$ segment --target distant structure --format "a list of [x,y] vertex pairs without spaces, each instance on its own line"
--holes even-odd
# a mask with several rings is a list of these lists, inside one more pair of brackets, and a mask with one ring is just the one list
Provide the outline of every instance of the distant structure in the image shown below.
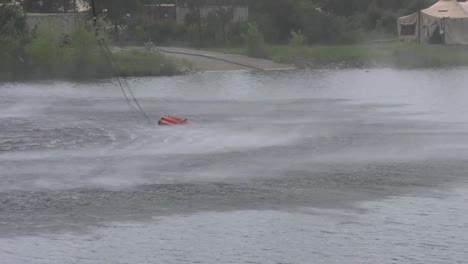
[[26,13],[26,20],[28,28],[31,32],[52,31],[62,36],[69,35],[78,27],[80,23],[84,18],[84,13]]
[[177,1],[175,0],[145,0],[144,3],[144,10],[143,10],[145,18],[151,20],[157,20],[167,18],[176,20],[177,16],[177,5],[176,7]]
[[233,8],[233,22],[240,22],[248,20],[249,14],[248,1],[244,0],[146,0],[144,6],[144,14],[147,19],[157,20],[160,19],[172,19],[176,20],[178,24],[184,24],[186,21],[187,15],[194,10],[199,10],[201,18],[205,18],[212,12],[220,8]]
[[398,32],[400,40],[406,42],[455,45],[468,45],[468,2],[458,2],[455,0],[440,0],[432,6],[428,8],[411,15],[398,18]]
[[80,1],[74,1],[74,5],[70,5],[59,12],[28,12],[27,8],[25,11],[27,27],[31,32],[50,31],[57,33],[59,37],[70,36],[72,32],[76,29],[85,18],[87,12],[89,8]]

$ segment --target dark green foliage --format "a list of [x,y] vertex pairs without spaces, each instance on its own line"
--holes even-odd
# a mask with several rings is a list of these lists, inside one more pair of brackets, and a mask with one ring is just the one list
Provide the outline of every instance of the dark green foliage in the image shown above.
[[95,34],[91,29],[79,28],[71,34],[69,43],[65,46],[62,38],[54,32],[39,32],[33,37],[28,36],[24,15],[20,7],[11,4],[9,0],[7,5],[0,4],[0,79],[39,78],[74,78],[82,79],[111,77],[117,74],[126,76],[139,75],[172,75],[181,72],[179,65],[156,52],[143,51],[137,52],[123,52],[112,53],[111,58],[105,47],[98,44]]
[[[396,20],[398,16],[408,14],[429,6],[437,0],[291,0],[247,0],[249,11],[250,22],[254,22],[268,43],[285,44],[289,42],[291,32],[302,32],[307,44],[342,44],[359,42],[365,35],[382,36],[396,33]],[[113,34],[118,38],[120,29],[126,29],[130,39],[140,42],[150,40],[158,44],[165,44],[183,43],[199,47],[210,47],[242,44],[242,35],[247,29],[247,23],[233,23],[233,9],[229,7],[230,1],[226,1],[227,6],[216,9],[206,16],[201,16],[201,8],[210,1],[204,0],[196,0],[186,1],[191,12],[185,17],[186,25],[178,25],[172,18],[164,19],[143,18],[145,0],[95,0],[97,10],[99,14],[106,17],[113,25]]]
[[[130,20],[131,20],[132,16],[141,4],[140,1],[132,0],[95,0],[94,2],[97,15],[105,18],[110,21],[113,27],[113,36],[115,40],[120,41],[120,30],[122,26],[127,26]],[[85,0],[90,4],[91,4],[91,0]]]
[[244,40],[242,36],[243,36],[243,33],[247,31],[248,27],[248,23],[242,22],[237,22],[235,23],[230,23],[227,25],[226,34],[227,35],[226,39],[227,43],[225,44],[232,46],[236,46],[242,44]]
[[[353,48],[339,44],[354,43],[372,37],[380,37],[396,33],[396,20],[399,16],[409,14],[433,4],[436,0],[264,0],[248,0],[250,23],[233,21],[234,15],[233,9],[228,7],[216,9],[203,18],[200,11],[206,0],[189,1],[190,13],[186,16],[186,25],[180,25],[170,18],[153,20],[143,17],[143,0],[96,0],[96,8],[99,15],[112,24],[112,31],[118,39],[120,30],[124,29],[130,39],[139,42],[153,41],[156,45],[180,43],[206,47],[238,46],[245,45],[245,52],[250,56],[262,58],[272,58],[285,62],[304,61],[304,64],[323,64],[370,65],[375,62],[385,62],[394,65],[446,65],[452,62],[458,65],[465,65],[466,55],[460,51],[453,52],[442,49],[438,52],[444,56],[434,55],[432,48],[423,48],[415,50],[406,46],[392,46],[373,52],[362,46]],[[90,78],[112,76],[115,70],[119,75],[148,75],[173,74],[179,71],[177,65],[155,52],[128,52],[114,53],[116,64],[112,67],[107,57],[97,43],[93,32],[81,29],[73,33],[71,45],[62,46],[58,36],[50,32],[43,32],[33,38],[28,36],[23,8],[29,11],[54,12],[62,12],[68,10],[72,1],[64,0],[23,1],[23,7],[14,4],[14,0],[0,0],[0,78],[20,78],[24,77],[45,78]],[[304,44],[335,44],[333,47],[320,46],[308,49]],[[265,42],[272,44],[291,44],[287,46],[268,46]],[[109,27],[101,26],[102,31],[109,30]]]
[[135,40],[141,43],[141,42],[152,41],[158,45],[166,44],[175,42],[184,41],[186,36],[187,28],[182,25],[178,25],[174,20],[168,19],[163,19],[156,21],[148,21],[142,20],[132,21],[129,26],[130,37]]
[[[357,42],[368,33],[383,35],[396,34],[396,20],[398,16],[408,14],[429,6],[438,0],[273,0],[247,0],[242,2],[249,5],[250,21],[256,23],[267,43],[285,44],[289,42],[291,32],[301,31],[308,44],[323,43],[350,43]],[[205,0],[188,0],[187,4],[191,11],[186,17],[187,25],[177,25],[172,19],[144,19],[144,5],[150,2],[143,0],[95,0],[97,14],[104,17],[112,24],[112,35],[119,41],[121,29],[126,29],[130,40],[143,41],[151,40],[157,43],[167,44],[176,43],[188,43],[194,46],[214,46],[239,45],[242,41],[241,35],[247,31],[247,23],[233,23],[233,9],[228,7],[231,1],[225,1],[228,8],[218,8],[206,17],[202,17],[200,11],[207,3],[220,2]],[[52,10],[59,11],[70,5],[70,0],[24,0],[24,6],[32,10]],[[90,3],[92,0],[81,0]],[[157,0],[150,3],[159,3]]]
[[257,22],[261,31],[265,34],[265,38],[268,42],[277,43],[287,43],[290,37],[290,31],[301,31],[308,43],[348,43],[356,41],[359,35],[360,30],[358,26],[354,24],[354,18],[344,16],[322,11],[319,1],[303,0],[279,0],[275,1],[259,0],[251,2],[250,11],[251,9],[251,19]]
[[266,46],[264,40],[263,36],[258,30],[258,28],[256,24],[250,24],[249,23],[247,32],[244,34],[244,38],[246,45],[247,51],[247,55],[251,57],[260,58],[268,58],[268,54]]
[[359,28],[354,26],[353,23],[352,18],[333,16],[325,13],[311,10],[306,14],[301,14],[301,21],[304,26],[300,27],[310,44],[319,43],[352,43],[357,41],[359,36]]
[[206,17],[201,17],[200,13],[200,9],[194,6],[186,18],[187,40],[192,46],[212,46],[235,45],[242,44],[242,35],[247,29],[247,23],[233,21],[234,15],[234,9],[229,7],[223,8],[217,8],[209,13]]
[[95,38],[94,33],[83,29],[78,29],[71,35],[71,46],[62,46],[57,35],[52,32],[42,32],[29,43],[25,46],[25,53],[28,64],[28,77],[43,78],[95,78],[105,76],[111,76],[111,69],[110,64],[107,60],[105,55],[99,46]]
[[304,35],[303,35],[301,31],[295,32],[297,31],[292,31],[291,33],[291,37],[289,41],[289,44],[292,46],[300,47],[300,46],[304,45],[306,39]]
[[168,18],[162,18],[153,20],[140,17],[136,17],[129,23],[128,30],[132,39],[140,42],[152,41],[158,45],[167,45],[183,43],[198,47],[210,47],[230,45],[239,45],[243,43],[242,34],[247,31],[247,22],[232,22],[234,10],[231,8],[217,8],[207,15],[207,17],[201,18],[199,10],[193,9],[186,17],[186,25],[178,24],[174,19]]
[[7,36],[0,35],[0,78],[14,78],[22,68],[24,64],[23,55],[23,51],[20,40]]
[[0,36],[7,36],[15,38],[20,38],[25,36],[26,30],[26,20],[24,16],[21,11],[20,7],[12,5],[0,5]]
[[207,37],[213,40],[217,44],[221,44],[219,43],[226,44],[227,42],[227,28],[228,24],[233,20],[234,10],[231,8],[218,8],[212,12],[207,16],[206,21],[206,29]]
[[106,55],[105,48],[99,46],[95,38],[94,33],[83,29],[79,29],[72,34],[72,46],[61,46],[57,43],[55,34],[49,33],[42,33],[26,46],[26,54],[29,61],[30,70],[29,75],[38,78],[68,78],[83,79],[108,77],[117,76],[135,76],[158,75],[173,75],[180,72],[179,67],[177,64],[156,52],[142,51],[127,51],[115,52],[110,55]]
[[313,2],[304,0],[303,1],[293,0],[277,0],[273,1],[263,0],[259,0],[255,1],[250,1],[249,14],[250,18],[258,24],[259,28],[264,34],[267,41],[276,43],[285,42],[289,39],[290,33],[292,30],[296,30],[302,27],[300,12],[301,7],[299,5],[313,4],[311,3]]
[[413,13],[429,6],[438,0],[314,0],[255,0],[250,2],[250,11],[251,19],[257,22],[260,29],[264,34],[267,41],[271,43],[286,43],[291,31],[302,31],[309,44],[320,43],[351,43],[359,41],[364,33],[396,34],[396,21],[399,16]]
[[108,56],[103,48],[98,45],[93,32],[88,31],[83,29],[79,29],[71,35],[72,43],[70,46],[64,46],[60,44],[56,35],[51,32],[42,32],[30,42],[24,46],[24,55],[17,67],[13,67],[9,64],[3,62],[13,61],[17,58],[8,54],[14,54],[16,48],[21,47],[14,39],[0,37],[0,46],[5,47],[5,52],[2,56],[5,60],[0,60],[0,79],[36,78],[64,78],[79,79],[102,78],[116,76],[145,76],[172,75],[181,73],[181,64],[166,58],[157,52],[143,51],[125,51],[112,53],[112,59]]
[[13,77],[24,68],[24,51],[23,46],[27,41],[26,24],[24,15],[22,15],[20,8],[14,5],[0,5],[0,77]]
[[382,30],[388,33],[396,33],[396,20],[398,16],[411,14],[420,10],[428,7],[438,1],[436,0],[355,0],[349,0],[345,1],[337,0],[322,0],[320,1],[324,11],[343,16],[350,17],[360,17],[365,19],[360,22],[359,26],[367,30]]

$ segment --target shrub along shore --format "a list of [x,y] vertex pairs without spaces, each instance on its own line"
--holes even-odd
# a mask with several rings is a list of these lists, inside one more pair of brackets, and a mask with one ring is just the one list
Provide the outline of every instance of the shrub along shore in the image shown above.
[[300,68],[317,68],[386,67],[399,68],[403,69],[468,66],[468,49],[464,46],[427,45],[427,44],[420,45],[412,43],[401,43],[397,41],[383,42],[374,42],[337,45],[306,45],[305,38],[300,32],[291,32],[291,36],[287,45],[275,45],[267,44],[264,40],[263,35],[258,29],[257,24],[249,24],[248,28],[243,36],[245,43],[244,47],[211,48],[211,50],[226,53],[232,53],[244,55],[257,58],[269,59],[279,63],[290,64]]
[[281,46],[273,46],[268,48],[271,59],[278,62],[293,64],[300,67],[308,67],[312,68],[325,67],[387,67],[405,69],[468,66],[468,50],[464,47],[405,44],[403,43],[389,43],[387,44],[353,45],[337,46],[303,46],[299,47]]
[[19,40],[9,37],[0,37],[0,46],[4,47],[0,66],[0,80],[43,79],[87,79],[138,76],[168,76],[181,74],[192,71],[192,67],[189,63],[168,58],[156,51],[138,50],[123,51],[108,53],[106,47],[100,46],[96,40],[94,33],[81,27],[73,33],[68,41],[65,41],[52,32],[42,32],[29,40]]
[[[0,80],[43,79],[90,79],[116,77],[147,76],[170,76],[193,72],[194,68],[189,62],[176,60],[168,58],[156,51],[149,51],[144,49],[132,50],[122,50],[111,53],[111,59],[106,51],[106,47],[100,47],[93,32],[81,28],[74,32],[68,41],[58,41],[58,37],[50,32],[43,32],[28,41],[21,41],[10,38],[0,38],[0,43],[3,48],[3,59],[0,63]],[[234,48],[208,48],[211,50],[228,53],[234,53],[252,57],[269,59],[279,63],[290,64],[300,68],[315,68],[388,67],[405,69],[414,68],[424,68],[468,66],[468,51],[465,47],[433,45],[419,45],[394,42],[390,43],[367,44],[331,45],[305,45],[302,40],[302,36],[298,33],[293,34],[289,45],[267,45],[255,25],[251,25],[243,37],[245,41],[245,46]]]
[[[111,2],[99,1],[104,5],[97,10],[107,10],[106,14],[100,14],[101,29],[117,43],[127,42],[141,44],[151,40],[159,45],[192,47],[241,54],[252,57],[269,59],[277,62],[308,68],[367,67],[383,67],[408,68],[468,66],[468,50],[464,47],[418,45],[393,42],[389,43],[367,44],[371,39],[396,38],[395,20],[398,16],[411,13],[431,4],[434,0],[386,1],[368,0],[350,0],[345,2],[332,0],[284,0],[280,1],[262,0],[248,1],[249,11],[249,21],[233,21],[234,9],[216,9],[205,17],[201,16],[201,5],[192,5],[185,24],[180,24],[172,19],[147,20],[138,7],[143,1],[116,0]],[[1,1],[9,4],[0,4],[0,80],[43,79],[82,79],[105,78],[117,76],[164,76],[181,74],[193,71],[189,63],[168,58],[158,52],[142,49],[113,52],[111,61],[106,50],[98,45],[89,20],[71,35],[68,40],[49,32],[31,32],[27,29],[25,12],[12,0]],[[125,3],[131,5],[124,8],[116,3]]]
[[[62,39],[51,32],[42,32],[28,39],[5,36],[0,36],[0,42],[2,57],[0,64],[0,80],[43,79],[90,79],[116,77],[145,76],[166,76],[177,75],[192,72],[193,68],[189,62],[179,61],[166,57],[158,52],[143,49],[125,50],[109,53],[107,49],[108,43],[101,47],[96,40],[94,33],[81,27],[75,31],[69,39]],[[406,69],[411,68],[423,68],[468,66],[468,51],[465,47],[434,45],[421,45],[400,43],[396,42],[372,44],[324,45],[305,45],[303,35],[299,32],[292,32],[289,44],[285,45],[270,45],[266,43],[256,24],[249,24],[245,34],[243,34],[244,46],[239,48],[209,48],[216,51],[241,54],[252,57],[270,59],[276,62],[294,65],[301,68],[316,68],[389,67]]]
[[422,45],[394,42],[389,43],[373,44],[327,45],[269,45],[265,44],[260,53],[249,53],[249,48],[241,47],[213,48],[210,50],[226,53],[231,53],[269,59],[276,62],[280,63],[293,65],[299,68],[351,68],[362,67],[369,68],[386,67],[399,69],[432,68],[451,67],[468,66],[468,48],[461,46]]

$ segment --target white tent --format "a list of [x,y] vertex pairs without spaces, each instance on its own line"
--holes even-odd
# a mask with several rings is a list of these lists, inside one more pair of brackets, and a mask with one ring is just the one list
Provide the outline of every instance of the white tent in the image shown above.
[[468,2],[460,2],[460,4],[464,9],[465,7],[465,9],[468,13]]
[[455,0],[440,0],[432,6],[417,13],[407,16],[398,18],[398,29],[399,39],[402,41],[411,42],[430,43],[459,44],[468,45],[468,3],[460,3]]

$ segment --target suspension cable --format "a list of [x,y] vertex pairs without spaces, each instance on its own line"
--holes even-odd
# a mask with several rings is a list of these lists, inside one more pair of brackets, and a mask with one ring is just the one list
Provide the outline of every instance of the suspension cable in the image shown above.
[[[138,120],[138,112],[140,112],[150,126],[154,125],[148,115],[144,110],[133,92],[130,85],[127,80],[119,77],[116,78],[121,89],[121,91],[131,111],[136,114]],[[115,75],[116,62],[112,54],[112,52],[99,36],[99,30],[97,22],[97,18],[94,0],[91,0],[92,9],[93,15],[93,24],[96,36],[97,41],[111,67],[112,75],[116,76]]]

